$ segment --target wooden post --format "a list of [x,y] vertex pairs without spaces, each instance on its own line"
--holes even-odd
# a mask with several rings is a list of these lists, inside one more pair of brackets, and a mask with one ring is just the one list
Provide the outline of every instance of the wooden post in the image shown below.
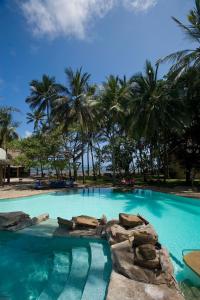
[[7,167],[7,182],[9,185],[10,181],[10,163]]
[[19,167],[17,167],[17,178],[19,178]]
[[3,167],[0,163],[0,186],[3,186]]

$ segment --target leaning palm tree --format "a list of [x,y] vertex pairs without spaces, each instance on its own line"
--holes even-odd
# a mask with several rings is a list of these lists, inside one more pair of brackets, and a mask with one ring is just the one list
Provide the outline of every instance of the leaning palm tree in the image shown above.
[[188,17],[189,24],[186,25],[184,24],[174,17],[172,17],[173,19],[184,32],[186,35],[191,41],[196,43],[198,45],[193,49],[187,49],[175,52],[159,60],[158,63],[165,62],[169,62],[173,63],[172,67],[171,67],[170,71],[173,75],[176,78],[180,77],[182,74],[187,72],[187,71],[191,66],[195,68],[199,68],[200,66],[200,0],[195,0],[195,8],[191,10],[190,11],[187,17]]
[[51,110],[53,105],[53,101],[58,97],[58,93],[62,91],[63,91],[63,87],[59,84],[57,84],[54,77],[50,77],[44,74],[41,81],[35,80],[31,81],[30,85],[31,93],[31,94],[26,100],[32,110],[37,110],[39,114],[40,113],[46,113],[48,126],[50,126],[51,122]]

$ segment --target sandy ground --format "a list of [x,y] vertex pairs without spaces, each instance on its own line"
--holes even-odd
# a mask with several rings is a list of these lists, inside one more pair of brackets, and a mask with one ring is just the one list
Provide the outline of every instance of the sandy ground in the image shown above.
[[[12,180],[11,184],[9,185],[5,185],[4,187],[0,187],[0,200],[2,199],[15,198],[29,196],[46,193],[50,192],[55,191],[55,189],[35,190],[34,187],[34,181],[31,179],[26,178],[28,179],[23,179],[23,181],[19,183],[19,180]],[[142,186],[144,187],[139,186],[138,188],[149,189],[156,191],[173,194],[181,196],[195,198],[200,199],[200,192],[194,191],[190,188],[181,186],[181,187],[178,186],[174,188],[169,188],[149,186]],[[81,185],[80,188],[84,187],[85,186]],[[106,186],[101,186],[104,187]]]

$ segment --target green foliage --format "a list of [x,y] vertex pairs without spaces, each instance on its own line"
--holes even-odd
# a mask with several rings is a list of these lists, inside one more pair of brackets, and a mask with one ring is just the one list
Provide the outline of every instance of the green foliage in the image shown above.
[[[70,176],[78,177],[78,170],[81,165],[83,181],[85,180],[85,170],[86,164],[89,178],[91,165],[94,179],[101,174],[103,166],[107,166],[111,171],[114,182],[120,176],[135,174],[142,174],[144,182],[148,176],[167,179],[175,171],[170,169],[175,158],[185,170],[190,182],[192,171],[197,172],[200,168],[200,91],[199,87],[200,57],[200,0],[196,0],[194,9],[189,12],[187,26],[175,18],[172,18],[190,39],[197,44],[196,48],[179,51],[162,59],[154,67],[148,59],[145,64],[145,69],[143,73],[136,74],[129,78],[110,75],[102,85],[91,84],[91,76],[81,68],[74,71],[70,67],[65,70],[67,82],[65,87],[57,83],[55,78],[44,74],[41,80],[33,80],[30,84],[30,94],[26,101],[29,105],[31,110],[27,115],[28,123],[34,123],[34,133],[31,137],[10,143],[13,138],[14,128],[11,111],[0,111],[0,145],[5,144],[20,150],[22,154],[16,160],[28,168],[33,167],[42,169],[47,168],[54,169],[58,177],[67,168]],[[165,61],[169,61],[173,63],[169,73],[162,78],[158,78],[159,64]]]

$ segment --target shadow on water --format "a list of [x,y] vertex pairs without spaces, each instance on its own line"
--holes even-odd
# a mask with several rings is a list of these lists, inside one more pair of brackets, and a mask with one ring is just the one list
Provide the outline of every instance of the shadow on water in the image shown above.
[[[194,215],[198,215],[200,210],[200,204],[191,199],[176,196],[153,191],[149,190],[145,190],[137,189],[133,191],[123,192],[109,188],[88,188],[80,189],[76,189],[67,189],[60,191],[54,192],[50,194],[53,201],[53,197],[65,197],[68,201],[67,196],[77,196],[80,200],[80,196],[81,197],[86,200],[93,197],[99,198],[99,200],[116,202],[116,206],[118,205],[117,202],[120,202],[119,207],[120,211],[130,213],[138,208],[138,213],[140,213],[142,209],[149,211],[153,215],[157,217],[161,218],[170,206],[177,209]],[[71,197],[70,201],[73,199]]]
[[121,210],[123,212],[129,213],[138,207],[138,213],[140,213],[140,208],[143,207],[157,217],[161,217],[164,210],[163,204],[153,197],[152,191],[148,190],[136,190],[128,192],[122,192],[107,188],[85,188],[83,189],[79,189],[55,192],[51,195],[59,196],[76,195],[80,197],[86,198],[99,197],[99,201],[103,200],[105,201],[120,202]]
[[198,211],[195,206],[193,208],[192,204],[178,203],[180,202],[172,201],[170,202],[166,201],[166,203],[167,205],[187,213],[197,216],[199,216],[200,210],[200,208]]
[[153,192],[149,190],[134,190],[133,192],[129,193],[118,193],[120,194],[116,196],[113,198],[112,196],[111,200],[124,200],[124,206],[123,211],[127,213],[129,213],[136,209],[138,209],[138,213],[141,213],[141,208],[143,208],[148,211],[152,214],[157,217],[161,217],[164,212],[165,208],[163,204],[155,198],[154,197]]
[[170,252],[170,256],[175,263],[182,269],[184,268],[184,264],[175,256]]

